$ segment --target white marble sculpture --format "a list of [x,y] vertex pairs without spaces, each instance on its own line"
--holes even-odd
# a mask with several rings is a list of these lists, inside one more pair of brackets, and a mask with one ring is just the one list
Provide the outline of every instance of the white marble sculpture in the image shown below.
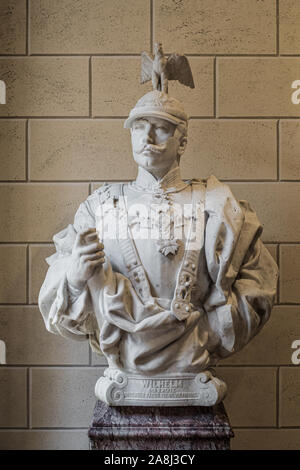
[[[53,237],[57,252],[46,260],[50,266],[39,296],[39,305],[48,331],[77,340],[88,340],[94,350],[105,355],[109,365],[96,385],[96,396],[110,405],[183,406],[192,405],[209,406],[220,402],[226,394],[226,384],[215,376],[213,368],[219,360],[239,351],[258,333],[269,317],[275,297],[278,267],[260,239],[262,228],[253,210],[246,201],[237,201],[228,187],[212,176],[207,179],[181,180],[179,163],[186,146],[188,119],[181,103],[162,90],[167,90],[168,70],[163,61],[163,80],[157,67],[154,79],[150,68],[142,71],[142,81],[152,79],[156,89],[142,97],[131,111],[125,125],[131,132],[133,156],[138,166],[137,179],[130,183],[104,184],[80,205],[73,223]],[[171,61],[173,71],[182,66],[180,80],[192,87],[193,83],[187,59],[176,54]],[[157,51],[162,55],[162,48],[158,46]]]

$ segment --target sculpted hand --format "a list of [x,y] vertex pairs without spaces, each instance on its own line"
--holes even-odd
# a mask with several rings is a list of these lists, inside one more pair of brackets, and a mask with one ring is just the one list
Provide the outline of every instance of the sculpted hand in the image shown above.
[[67,272],[67,280],[70,285],[75,288],[81,290],[85,287],[86,283],[93,275],[97,267],[101,267],[105,260],[105,254],[103,250],[104,246],[103,244],[98,242],[97,234],[95,228],[92,228],[77,234],[74,246],[72,251],[70,267]]

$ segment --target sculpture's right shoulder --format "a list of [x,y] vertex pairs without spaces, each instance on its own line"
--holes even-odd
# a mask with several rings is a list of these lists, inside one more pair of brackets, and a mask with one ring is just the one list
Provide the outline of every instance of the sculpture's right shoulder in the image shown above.
[[121,193],[121,187],[122,183],[103,183],[100,187],[95,190],[86,200],[86,204],[88,205],[90,212],[95,213],[99,205],[103,204],[108,203],[114,199],[114,198],[118,198]]
[[107,183],[105,182],[95,190],[92,193],[87,199],[87,201],[91,202],[95,200],[96,200],[101,203],[104,203],[110,196],[110,189],[112,185],[113,184]]

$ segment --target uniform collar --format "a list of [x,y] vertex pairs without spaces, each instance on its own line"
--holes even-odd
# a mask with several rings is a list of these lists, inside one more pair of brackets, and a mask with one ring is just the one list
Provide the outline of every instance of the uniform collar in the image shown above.
[[149,172],[143,168],[139,166],[137,177],[133,184],[138,189],[145,190],[150,192],[165,191],[177,191],[181,189],[187,185],[181,178],[180,170],[179,165],[169,171],[164,177],[158,180]]

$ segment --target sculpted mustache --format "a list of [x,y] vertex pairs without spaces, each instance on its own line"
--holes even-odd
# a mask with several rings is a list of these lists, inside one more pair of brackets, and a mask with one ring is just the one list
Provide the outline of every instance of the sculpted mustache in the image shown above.
[[143,151],[148,150],[152,152],[152,153],[156,153],[158,154],[164,152],[166,148],[166,145],[164,144],[157,145],[149,144],[145,144],[138,153],[142,153]]

